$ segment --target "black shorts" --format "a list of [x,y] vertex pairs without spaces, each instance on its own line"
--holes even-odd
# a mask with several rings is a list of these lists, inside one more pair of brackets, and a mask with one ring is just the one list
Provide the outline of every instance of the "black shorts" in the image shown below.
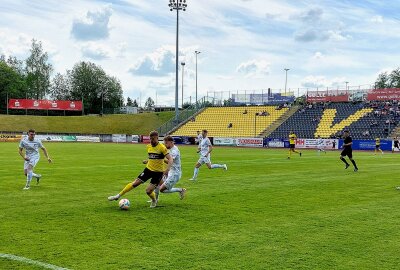
[[399,148],[399,144],[398,143],[396,144],[395,142],[394,147],[395,148]]
[[157,186],[160,182],[162,178],[163,174],[163,172],[156,172],[152,171],[147,168],[145,168],[141,174],[136,178],[139,178],[144,184],[148,179],[152,178],[151,179],[150,183]]
[[295,144],[290,144],[290,149],[295,149]]
[[341,156],[345,157],[343,156],[349,156],[347,157],[352,158],[352,149],[345,149],[341,152]]
[[376,145],[375,149],[376,147],[376,149],[380,149],[380,145]]

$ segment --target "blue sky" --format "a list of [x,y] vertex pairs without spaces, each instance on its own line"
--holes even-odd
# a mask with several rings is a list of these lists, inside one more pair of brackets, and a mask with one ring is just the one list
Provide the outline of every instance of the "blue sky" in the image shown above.
[[[400,1],[377,1],[373,0],[357,1],[344,0],[332,1],[312,1],[232,0],[228,1],[202,0],[188,0],[188,9],[180,14],[180,61],[185,61],[184,86],[184,102],[195,96],[195,50],[201,51],[198,57],[198,96],[202,97],[210,92],[217,91],[236,92],[240,90],[256,90],[272,88],[276,93],[285,87],[285,68],[289,68],[287,87],[301,93],[309,89],[344,88],[347,80],[351,87],[367,87],[372,84],[380,72],[397,68],[400,62],[400,16],[396,11],[400,10]],[[56,72],[64,73],[80,60],[91,61],[102,66],[108,73],[119,78],[123,86],[125,96],[144,101],[149,95],[161,105],[173,105],[175,86],[175,38],[176,14],[169,11],[168,0],[64,1],[44,1],[2,0],[0,4],[0,54],[13,55],[23,59],[28,55],[31,39],[35,38],[43,42],[44,48],[48,51]]]

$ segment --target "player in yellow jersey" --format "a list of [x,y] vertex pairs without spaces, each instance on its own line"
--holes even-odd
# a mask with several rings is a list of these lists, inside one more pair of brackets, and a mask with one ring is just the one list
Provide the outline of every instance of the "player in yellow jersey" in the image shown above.
[[302,154],[300,151],[296,151],[295,149],[295,145],[297,137],[295,133],[292,130],[289,135],[289,150],[288,159],[290,159],[291,155],[292,152],[297,153],[300,155],[301,158]]
[[375,156],[378,150],[382,153],[380,154],[384,154],[380,147],[380,139],[378,136],[375,140],[376,144],[375,142],[375,149],[374,154]]
[[[173,163],[173,160],[167,149],[165,145],[159,143],[158,139],[158,135],[157,131],[152,131],[150,134],[150,139],[151,143],[147,145],[148,160],[144,160],[143,163],[146,164],[146,168],[144,170],[133,182],[126,185],[123,190],[116,195],[107,197],[109,201],[118,200],[122,196],[131,190],[151,179],[150,184],[147,186],[146,191],[147,195],[151,198],[151,203],[150,207],[153,208],[157,206],[156,194],[155,194],[154,190],[159,184],[163,176],[163,175],[167,175]],[[164,158],[168,159],[168,163],[166,168],[163,167]]]

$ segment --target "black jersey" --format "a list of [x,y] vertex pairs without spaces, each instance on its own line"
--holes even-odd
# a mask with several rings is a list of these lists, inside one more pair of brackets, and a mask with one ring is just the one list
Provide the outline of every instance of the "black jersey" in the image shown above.
[[350,150],[352,149],[352,145],[345,145],[352,142],[352,138],[349,136],[345,138],[344,141],[344,149],[346,150]]

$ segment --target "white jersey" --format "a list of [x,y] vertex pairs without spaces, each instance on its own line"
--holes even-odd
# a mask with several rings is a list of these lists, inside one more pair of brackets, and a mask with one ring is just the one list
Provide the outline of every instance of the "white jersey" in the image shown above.
[[200,155],[204,157],[206,156],[206,154],[208,159],[210,155],[209,154],[207,155],[207,154],[209,150],[209,146],[211,146],[211,143],[208,137],[202,139],[199,145],[200,151]]
[[36,138],[31,141],[30,141],[27,136],[20,141],[19,147],[22,148],[26,150],[26,156],[30,158],[36,159],[40,158],[39,149],[44,147],[41,141],[37,139]]
[[169,148],[169,153],[173,159],[173,163],[170,170],[169,174],[172,175],[180,175],[182,171],[181,170],[181,163],[180,152],[177,146],[173,145],[175,146],[170,149]]
[[198,134],[197,137],[197,143],[200,144],[203,138],[202,134]]

